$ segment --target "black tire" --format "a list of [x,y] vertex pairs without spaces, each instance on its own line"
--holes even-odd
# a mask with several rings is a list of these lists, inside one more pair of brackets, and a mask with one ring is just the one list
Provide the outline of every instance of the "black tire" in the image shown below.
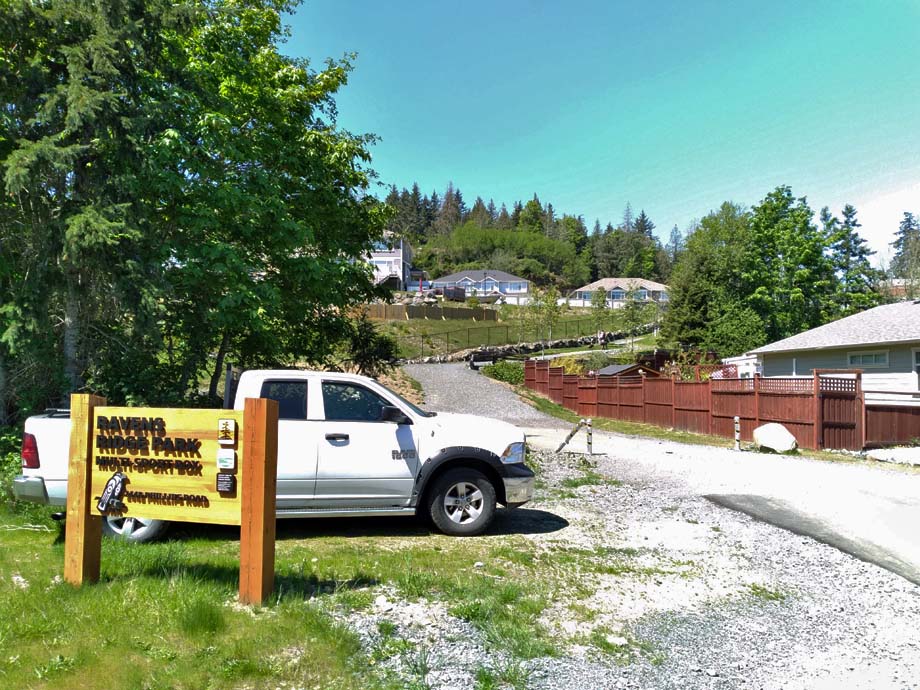
[[161,537],[166,531],[170,523],[168,521],[139,518],[125,518],[103,517],[102,530],[105,537],[140,543],[153,541]]
[[483,533],[489,526],[494,516],[496,504],[496,493],[492,482],[480,472],[469,468],[456,468],[448,471],[437,479],[429,496],[428,508],[432,520],[437,528],[445,534],[453,536],[473,536]]

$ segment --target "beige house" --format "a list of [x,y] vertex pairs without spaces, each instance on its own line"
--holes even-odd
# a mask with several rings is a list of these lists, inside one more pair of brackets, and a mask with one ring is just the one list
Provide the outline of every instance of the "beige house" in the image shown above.
[[620,308],[631,298],[640,301],[664,304],[668,303],[668,286],[650,280],[639,278],[603,278],[574,290],[568,297],[568,305],[574,307],[590,307],[593,294],[599,289],[603,289],[607,296],[607,305],[611,308]]

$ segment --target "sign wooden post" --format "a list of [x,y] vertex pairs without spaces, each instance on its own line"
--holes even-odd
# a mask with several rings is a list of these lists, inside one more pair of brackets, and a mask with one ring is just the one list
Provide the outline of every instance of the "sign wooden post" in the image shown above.
[[275,400],[261,399],[245,399],[243,454],[245,461],[242,468],[240,562],[239,598],[242,604],[262,604],[272,592],[274,574],[276,519],[277,437],[278,404]]
[[102,519],[91,511],[92,494],[91,480],[93,448],[93,413],[95,407],[105,405],[106,400],[99,396],[84,394],[72,394],[71,399],[71,421],[72,425],[69,454],[67,508],[66,514],[64,580],[75,585],[98,581],[100,573]]

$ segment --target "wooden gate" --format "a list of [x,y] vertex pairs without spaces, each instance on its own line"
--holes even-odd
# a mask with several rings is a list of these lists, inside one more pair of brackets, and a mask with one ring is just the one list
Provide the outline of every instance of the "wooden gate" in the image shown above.
[[862,371],[842,370],[819,370],[814,370],[816,398],[816,411],[815,430],[818,435],[815,446],[820,449],[826,448],[860,450],[865,446],[864,412],[864,402],[862,388]]

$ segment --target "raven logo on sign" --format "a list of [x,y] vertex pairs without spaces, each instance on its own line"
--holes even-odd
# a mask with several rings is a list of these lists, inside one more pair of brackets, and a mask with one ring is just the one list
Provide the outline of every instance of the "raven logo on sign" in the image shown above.
[[120,513],[124,511],[125,505],[121,499],[124,495],[126,486],[129,480],[125,474],[121,472],[115,472],[107,482],[101,496],[98,501],[97,508],[102,514],[115,513]]

